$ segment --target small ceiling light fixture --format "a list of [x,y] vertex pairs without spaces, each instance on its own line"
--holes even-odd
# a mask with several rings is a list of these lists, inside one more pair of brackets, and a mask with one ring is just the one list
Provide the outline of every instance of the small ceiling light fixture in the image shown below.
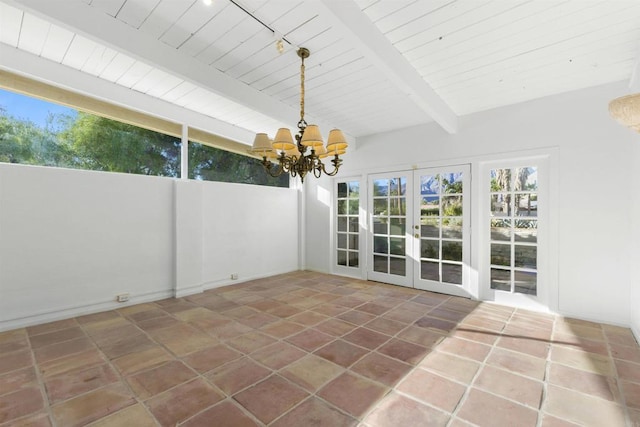
[[637,93],[617,98],[613,100],[609,103],[609,111],[611,116],[620,123],[640,133],[640,93]]
[[[280,128],[272,142],[266,133],[258,133],[255,138],[251,152],[261,155],[264,168],[269,175],[276,177],[288,172],[292,177],[300,176],[302,183],[307,174],[311,173],[318,179],[323,173],[329,176],[336,175],[342,162],[338,155],[345,154],[348,144],[341,130],[335,129],[330,131],[326,147],[325,146],[318,126],[313,124],[308,125],[304,118],[305,72],[304,60],[311,55],[308,49],[302,47],[296,52],[301,59],[300,75],[301,79],[300,91],[300,120],[297,125],[299,131],[295,137],[297,143],[293,143],[292,132],[286,128]],[[331,162],[334,168],[331,172],[327,172],[321,159],[330,156],[334,156]],[[273,164],[271,159],[277,162],[277,166]],[[307,149],[310,149],[310,153],[306,154]]]
[[213,4],[213,0],[203,0],[203,3],[207,6],[211,6]]
[[281,55],[284,51],[284,44],[282,39],[278,39],[276,42],[276,48],[277,50]]

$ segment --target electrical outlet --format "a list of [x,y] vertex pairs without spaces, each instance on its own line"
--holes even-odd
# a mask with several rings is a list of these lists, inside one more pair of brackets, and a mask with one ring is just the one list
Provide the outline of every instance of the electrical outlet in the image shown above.
[[129,301],[129,293],[124,293],[122,294],[118,294],[116,297],[116,301],[119,302],[125,302]]
[[233,280],[237,280],[238,278],[238,273],[232,273],[231,275],[231,279]]

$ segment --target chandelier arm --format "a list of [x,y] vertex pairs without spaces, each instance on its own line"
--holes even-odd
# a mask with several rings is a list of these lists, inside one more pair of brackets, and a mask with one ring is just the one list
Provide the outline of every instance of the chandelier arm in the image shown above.
[[[292,177],[300,176],[302,183],[307,173],[319,178],[324,174],[331,176],[336,175],[342,162],[337,153],[331,161],[334,170],[328,172],[325,165],[316,152],[316,145],[321,148],[322,138],[316,125],[313,125],[313,136],[308,136],[304,143],[310,146],[303,145],[303,138],[306,130],[310,127],[305,120],[305,59],[309,57],[310,53],[308,49],[301,47],[296,51],[301,60],[300,69],[300,119],[298,123],[298,132],[295,136],[298,154],[286,155],[284,148],[277,158],[278,164],[276,166],[264,156],[262,163],[267,173],[272,177],[276,177],[286,172]],[[263,151],[270,148],[267,135],[263,133],[257,135],[254,144],[254,151]],[[342,132],[338,130],[336,135],[332,129],[328,140],[333,140],[333,144],[346,145]],[[277,140],[280,148],[288,147],[292,143],[291,132],[286,132],[289,136],[283,140]],[[309,149],[310,153],[306,154]]]
[[271,161],[267,160],[266,156],[263,156],[262,164],[266,172],[272,177],[277,177],[285,173],[289,173],[291,168],[292,158],[282,154],[278,159],[278,164],[274,168],[274,164]]
[[332,165],[333,164],[334,168],[332,172],[327,172],[326,168],[324,164],[322,164],[322,171],[328,176],[334,176],[338,173],[339,167],[340,167],[342,163],[342,159],[339,159],[338,155],[334,155],[336,156],[331,160]]
[[281,175],[285,172],[281,165],[277,169],[273,167],[273,164],[268,160],[266,160],[266,156],[263,161],[263,165],[266,172],[272,177],[277,177]]
[[[281,176],[284,172],[285,171],[281,168],[275,169],[269,168],[267,169],[266,170],[267,174],[275,178]],[[274,170],[275,170],[275,172],[271,172]]]
[[315,154],[313,160],[312,158],[313,164],[313,166],[314,176],[319,179],[324,171],[324,165],[321,159],[316,155]]
[[325,171],[325,173],[326,175],[331,177],[336,175],[338,172],[338,168],[336,168],[330,173],[329,173]]

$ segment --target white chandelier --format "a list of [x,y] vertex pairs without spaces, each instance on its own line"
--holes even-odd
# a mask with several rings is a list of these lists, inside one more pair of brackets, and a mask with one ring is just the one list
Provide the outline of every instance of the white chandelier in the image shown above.
[[[262,156],[262,164],[269,175],[276,177],[288,172],[292,177],[300,176],[302,183],[307,174],[311,173],[318,179],[323,173],[329,176],[335,176],[343,160],[338,157],[345,153],[348,144],[341,130],[335,129],[330,131],[327,143],[325,147],[318,125],[307,124],[304,117],[304,100],[305,90],[304,85],[305,73],[304,60],[310,56],[309,50],[305,48],[299,48],[297,54],[301,58],[300,113],[300,120],[297,125],[299,131],[295,136],[296,143],[294,143],[291,131],[286,128],[280,128],[272,142],[266,133],[257,133],[251,151]],[[331,161],[333,168],[332,172],[327,171],[321,159],[333,155]],[[306,154],[308,148],[310,154]],[[277,161],[276,165],[271,161]]]

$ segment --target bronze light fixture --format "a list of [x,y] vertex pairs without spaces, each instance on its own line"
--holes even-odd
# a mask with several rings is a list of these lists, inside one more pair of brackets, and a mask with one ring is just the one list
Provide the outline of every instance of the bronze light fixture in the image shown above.
[[[297,53],[301,60],[300,76],[301,80],[300,91],[300,120],[297,125],[298,129],[294,143],[291,131],[286,128],[280,128],[272,142],[266,133],[257,133],[251,151],[262,156],[262,163],[267,173],[275,178],[285,173],[289,173],[292,177],[300,176],[302,183],[306,175],[310,173],[318,179],[323,173],[329,176],[336,175],[342,162],[339,156],[345,153],[348,144],[341,130],[335,129],[330,131],[327,142],[325,147],[318,125],[307,124],[304,117],[305,73],[304,60],[310,56],[309,50],[303,47],[298,49]],[[332,156],[333,170],[329,173],[321,159]]]

